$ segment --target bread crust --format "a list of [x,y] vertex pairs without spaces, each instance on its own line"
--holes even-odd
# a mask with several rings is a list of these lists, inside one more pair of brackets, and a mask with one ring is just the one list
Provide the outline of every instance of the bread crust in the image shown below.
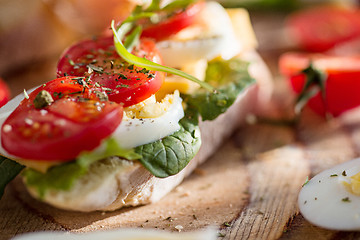
[[[264,91],[271,91],[271,76],[265,64],[257,53],[254,50],[251,54],[247,54],[247,60],[251,60],[251,66],[253,70],[250,72],[253,77],[257,79],[257,83],[251,86],[238,96],[236,101],[229,109],[214,120],[210,121],[200,121],[199,125],[201,134],[202,142],[201,148],[197,154],[183,170],[176,175],[165,178],[156,178],[137,161],[129,161],[120,159],[116,157],[109,158],[98,162],[92,165],[88,174],[77,182],[71,191],[48,191],[46,195],[41,200],[56,207],[68,210],[87,212],[99,210],[106,211],[112,211],[127,206],[135,206],[147,204],[158,201],[165,195],[181,183],[185,177],[191,174],[197,166],[206,161],[222,144],[233,132],[237,128],[244,122],[248,114],[256,113],[261,105],[264,103]],[[28,189],[32,197],[39,198],[37,191],[33,188]],[[265,90],[262,86],[266,86]]]

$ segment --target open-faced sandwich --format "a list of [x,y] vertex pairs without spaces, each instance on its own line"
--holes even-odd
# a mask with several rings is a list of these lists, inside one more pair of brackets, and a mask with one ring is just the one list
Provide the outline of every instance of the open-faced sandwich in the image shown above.
[[1,132],[1,151],[3,166],[7,166],[8,178],[2,179],[3,183],[8,182],[25,166],[21,174],[30,193],[34,197],[59,208],[79,211],[112,210],[127,206],[133,206],[150,203],[158,200],[175,187],[201,163],[205,161],[242,122],[248,114],[256,112],[269,98],[271,91],[271,79],[268,69],[255,50],[256,43],[247,12],[241,9],[226,10],[217,2],[185,1],[162,2],[154,0],[148,4],[138,5],[126,20],[118,24],[112,23],[112,34],[76,43],[65,51],[58,62],[57,78],[13,99],[0,110]]

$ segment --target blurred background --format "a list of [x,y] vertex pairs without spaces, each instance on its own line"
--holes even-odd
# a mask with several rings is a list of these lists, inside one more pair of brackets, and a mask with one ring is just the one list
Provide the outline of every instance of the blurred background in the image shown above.
[[[120,20],[126,17],[134,6],[136,1],[120,0],[10,0],[0,0],[0,75],[8,84],[13,96],[26,89],[55,78],[55,68],[57,60],[63,50],[77,40],[100,34],[108,27],[112,19]],[[299,10],[326,4],[335,4],[357,9],[358,2],[353,0],[331,1],[291,0],[217,0],[227,8],[242,7],[248,9],[259,44],[258,50],[270,67],[275,75],[277,74],[277,58],[283,52],[299,48],[298,44],[287,34],[286,23],[288,16]]]

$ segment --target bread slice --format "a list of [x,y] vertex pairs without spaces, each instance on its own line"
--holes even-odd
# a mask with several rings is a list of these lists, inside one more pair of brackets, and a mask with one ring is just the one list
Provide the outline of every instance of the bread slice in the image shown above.
[[[112,157],[98,162],[92,165],[88,173],[80,179],[70,191],[48,191],[45,196],[41,200],[49,204],[62,209],[87,212],[88,211],[102,210],[109,211],[118,209],[125,206],[136,206],[146,204],[157,201],[181,183],[185,177],[191,174],[193,170],[211,156],[233,132],[246,119],[247,115],[256,112],[260,105],[269,100],[263,97],[268,96],[271,89],[271,76],[266,66],[258,54],[253,49],[242,56],[250,62],[250,73],[257,81],[257,83],[248,88],[241,94],[233,105],[224,113],[214,120],[210,121],[201,121],[199,125],[202,139],[202,144],[198,153],[182,171],[173,176],[165,178],[156,178],[137,161],[131,161],[123,160],[117,157]],[[40,198],[37,192],[34,188],[29,188],[30,194],[36,198]]]

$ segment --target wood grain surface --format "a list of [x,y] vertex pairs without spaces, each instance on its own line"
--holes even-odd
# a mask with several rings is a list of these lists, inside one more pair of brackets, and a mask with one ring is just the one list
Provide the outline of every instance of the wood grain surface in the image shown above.
[[[81,213],[58,210],[31,198],[25,190],[19,178],[15,179],[7,188],[0,204],[0,239],[8,239],[22,233],[47,230],[53,230],[73,232],[84,232],[129,227],[177,231],[176,226],[181,225],[184,231],[192,231],[211,226],[218,229],[218,239],[360,239],[360,234],[356,232],[341,232],[322,229],[309,224],[299,213],[297,203],[298,193],[307,176],[311,177],[323,170],[342,162],[358,157],[360,150],[360,110],[353,111],[340,118],[325,120],[305,109],[297,124],[286,124],[280,120],[291,118],[291,114],[288,114],[291,101],[284,79],[275,77],[276,90],[274,94],[272,109],[267,112],[267,116],[254,123],[245,125],[236,131],[230,139],[219,149],[215,155],[199,168],[177,188],[160,201],[154,204],[132,208],[127,208],[112,212]],[[8,76],[13,92],[18,93],[24,88],[32,87],[46,79],[50,79],[56,61],[36,64],[25,71]],[[274,44],[267,44],[261,39],[260,51],[277,77],[276,64],[279,51]],[[264,37],[264,19],[273,19],[266,22],[266,26],[281,22],[281,18],[277,19],[260,16],[254,23],[260,39]]]

